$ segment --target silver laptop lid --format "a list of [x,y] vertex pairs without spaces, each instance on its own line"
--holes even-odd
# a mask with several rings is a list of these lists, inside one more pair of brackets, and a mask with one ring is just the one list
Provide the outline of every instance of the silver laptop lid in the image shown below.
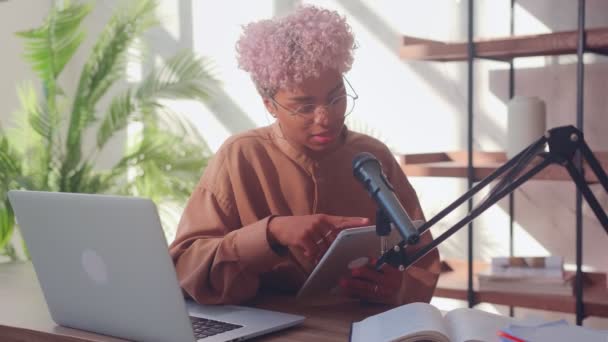
[[151,200],[138,198],[98,195],[20,191],[10,191],[8,195],[15,212],[21,232],[27,245],[52,318],[60,325],[136,340],[155,341],[194,341],[194,336],[183,298],[167,248],[155,205]]

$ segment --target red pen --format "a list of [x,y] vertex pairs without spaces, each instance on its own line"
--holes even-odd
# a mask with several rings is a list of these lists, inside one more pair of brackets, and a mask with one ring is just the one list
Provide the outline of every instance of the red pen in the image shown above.
[[517,342],[526,342],[526,341],[517,337],[511,335],[501,330],[500,329],[497,333],[498,337],[502,337],[510,341]]

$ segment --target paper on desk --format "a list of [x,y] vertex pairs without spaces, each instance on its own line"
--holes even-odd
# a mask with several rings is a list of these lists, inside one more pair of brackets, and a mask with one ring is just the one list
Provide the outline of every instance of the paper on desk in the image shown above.
[[543,342],[569,342],[573,341],[580,342],[608,342],[608,331],[595,330],[588,328],[569,324],[563,319],[558,321],[550,322],[535,326],[524,326],[513,324],[502,330],[509,334],[526,341]]

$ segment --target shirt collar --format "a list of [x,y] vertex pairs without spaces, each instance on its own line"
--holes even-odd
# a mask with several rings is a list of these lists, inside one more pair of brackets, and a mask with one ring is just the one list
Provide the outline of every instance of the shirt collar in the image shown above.
[[271,126],[273,138],[277,145],[282,151],[284,153],[293,160],[307,169],[311,166],[317,164],[326,160],[342,149],[347,139],[349,134],[347,126],[345,124],[340,135],[338,144],[332,148],[332,150],[325,153],[321,156],[311,156],[308,150],[303,147],[292,145],[285,137],[281,129],[279,122],[275,121]]

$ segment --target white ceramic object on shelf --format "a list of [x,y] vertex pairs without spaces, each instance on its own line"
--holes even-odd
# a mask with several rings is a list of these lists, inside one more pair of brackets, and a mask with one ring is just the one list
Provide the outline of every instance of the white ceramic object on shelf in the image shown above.
[[536,96],[516,96],[508,102],[508,118],[507,145],[506,154],[509,159],[513,157],[527,147],[533,142],[540,138],[545,133],[546,127],[546,107],[544,102]]

